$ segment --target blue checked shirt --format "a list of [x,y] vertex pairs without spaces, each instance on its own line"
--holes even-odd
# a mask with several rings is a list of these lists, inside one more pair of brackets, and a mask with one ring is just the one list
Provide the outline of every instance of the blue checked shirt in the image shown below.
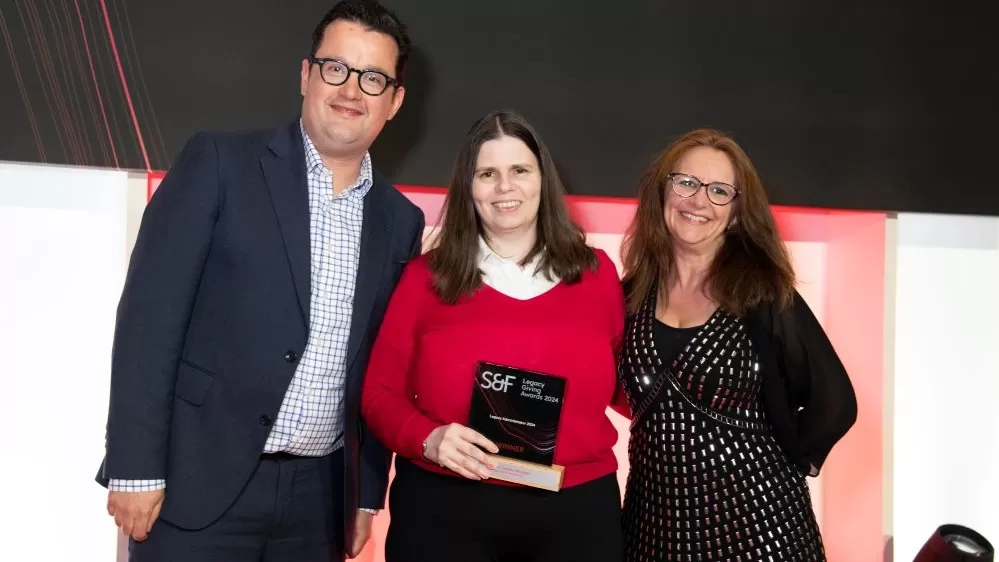
[[[283,452],[304,456],[320,456],[328,454],[342,446],[343,424],[342,411],[346,372],[346,353],[351,324],[362,227],[363,200],[373,183],[370,155],[365,153],[357,181],[337,195],[333,194],[333,177],[302,126],[309,198],[311,249],[311,289],[309,334],[307,344],[264,447],[264,453]],[[110,491],[148,491],[166,487],[166,480],[124,480],[112,479],[109,484]]]

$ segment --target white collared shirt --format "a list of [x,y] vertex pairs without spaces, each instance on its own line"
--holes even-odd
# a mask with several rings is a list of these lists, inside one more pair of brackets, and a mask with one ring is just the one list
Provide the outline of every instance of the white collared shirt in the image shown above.
[[483,282],[504,295],[520,300],[528,300],[543,294],[553,288],[559,282],[558,278],[550,280],[542,273],[534,273],[541,258],[540,254],[531,260],[526,266],[522,267],[515,261],[506,259],[498,255],[489,248],[484,239],[480,235],[479,240],[479,268],[482,273]]

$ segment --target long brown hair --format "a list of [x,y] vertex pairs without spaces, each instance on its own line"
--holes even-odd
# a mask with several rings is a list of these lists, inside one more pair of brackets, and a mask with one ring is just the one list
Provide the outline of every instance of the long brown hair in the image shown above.
[[625,239],[623,249],[624,277],[629,311],[637,311],[653,284],[659,281],[661,298],[668,298],[668,280],[674,272],[674,250],[672,238],[665,224],[664,207],[669,188],[668,177],[688,151],[697,147],[709,147],[727,155],[735,171],[735,184],[741,193],[732,201],[735,224],[725,233],[722,245],[712,262],[704,282],[709,295],[725,310],[738,316],[762,302],[776,302],[780,307],[789,304],[794,294],[795,278],[788,252],[779,235],[761,179],[747,154],[731,137],[713,129],[697,129],[683,135],[657,156],[642,177],[638,189],[638,209]]
[[578,282],[586,268],[596,269],[598,262],[593,250],[586,244],[585,233],[570,217],[565,201],[565,190],[549,150],[530,124],[520,115],[506,110],[488,114],[477,121],[468,133],[456,159],[444,204],[443,221],[432,249],[428,251],[428,264],[434,276],[434,289],[443,301],[452,304],[476,291],[482,283],[478,262],[479,254],[479,236],[483,234],[482,222],[475,209],[472,194],[472,183],[480,148],[485,142],[507,136],[523,141],[537,158],[540,169],[541,183],[536,240],[532,248],[519,264],[524,266],[540,254],[538,272],[552,280],[554,276],[570,284]]

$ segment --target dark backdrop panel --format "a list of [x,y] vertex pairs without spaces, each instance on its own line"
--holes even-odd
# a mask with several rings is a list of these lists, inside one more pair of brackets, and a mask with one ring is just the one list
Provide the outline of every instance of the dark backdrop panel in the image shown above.
[[[806,206],[999,215],[999,192],[993,175],[999,147],[995,138],[997,89],[991,77],[999,48],[985,12],[965,4],[838,0],[743,2],[508,0],[487,3],[464,0],[386,0],[410,26],[415,45],[406,104],[373,150],[377,165],[403,184],[444,185],[462,136],[477,117],[495,108],[515,108],[533,121],[552,148],[573,194],[631,196],[640,172],[669,141],[692,127],[711,126],[731,132],[757,162],[775,203]],[[271,127],[294,117],[298,109],[298,68],[309,47],[311,29],[332,2],[303,0],[281,3],[268,0],[81,0],[75,1],[11,0],[0,3],[0,27],[9,61],[0,60],[0,159],[140,168],[165,169],[187,137],[197,130]]]

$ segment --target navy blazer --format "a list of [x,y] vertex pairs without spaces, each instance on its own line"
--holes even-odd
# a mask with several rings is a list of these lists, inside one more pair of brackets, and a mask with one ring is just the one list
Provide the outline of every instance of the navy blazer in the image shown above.
[[[96,480],[106,486],[109,479],[167,479],[167,488],[161,517],[180,528],[199,529],[211,524],[229,508],[251,476],[308,339],[310,296],[310,221],[303,140],[297,120],[275,131],[243,133],[200,133],[190,138],[145,210],[117,312],[105,457]],[[390,454],[361,421],[359,408],[363,373],[390,296],[408,260],[420,253],[424,222],[423,213],[377,173],[364,203],[359,265],[347,356],[344,419],[344,538],[352,536],[357,507],[382,508],[386,494]]]

